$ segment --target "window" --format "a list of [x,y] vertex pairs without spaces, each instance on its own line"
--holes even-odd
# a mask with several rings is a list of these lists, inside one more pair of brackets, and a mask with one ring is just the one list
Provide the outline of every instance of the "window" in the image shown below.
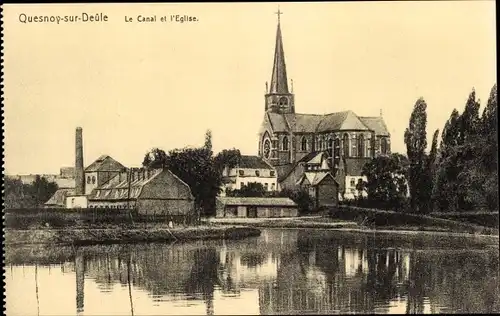
[[368,144],[367,149],[366,156],[371,158],[372,156],[372,140],[371,135],[367,140],[367,146]]
[[288,104],[288,99],[285,97],[281,97],[279,100],[279,106],[287,106]]
[[275,185],[273,182],[271,185],[271,190],[274,191],[275,191]]
[[351,178],[350,182],[350,186],[353,187],[357,186],[356,185],[355,180],[354,178]]
[[275,176],[275,171],[270,171],[270,176],[273,177]]
[[330,150],[333,146],[333,140],[331,137],[328,141],[328,147]]
[[244,170],[239,170],[239,175],[242,176],[244,175]]
[[382,139],[381,137],[381,153],[383,154],[387,154],[387,146],[388,148],[387,140],[384,136]]
[[242,188],[245,184],[246,183],[242,182],[240,184],[240,188]]
[[264,158],[268,159],[270,155],[270,143],[269,139],[266,139],[264,142],[263,150]]
[[266,191],[268,191],[268,183],[266,183],[264,184]]
[[343,156],[348,157],[349,157],[349,136],[347,133],[343,135]]
[[303,135],[301,142],[301,150],[303,151],[307,151],[307,138],[304,136]]
[[92,184],[95,184],[96,182],[96,177],[94,176],[92,176]]
[[340,156],[340,141],[337,137],[334,142],[334,155],[332,155],[336,158]]
[[87,176],[87,184],[90,184],[91,182],[91,176]]
[[358,138],[358,156],[360,157],[364,157],[365,153],[365,146],[364,141],[365,143],[364,137],[361,133]]
[[289,150],[288,146],[289,147],[287,135],[286,137],[285,135],[282,141],[282,149],[283,151],[287,151]]
[[255,170],[255,174],[258,178],[260,175],[260,171],[259,170]]

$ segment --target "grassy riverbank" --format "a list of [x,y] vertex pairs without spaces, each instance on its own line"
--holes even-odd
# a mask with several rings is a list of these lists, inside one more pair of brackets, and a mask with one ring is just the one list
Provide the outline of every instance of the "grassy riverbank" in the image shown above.
[[199,226],[168,229],[164,226],[150,227],[146,228],[140,227],[122,227],[118,226],[107,228],[76,228],[54,229],[31,229],[27,230],[7,229],[4,232],[5,244],[10,246],[24,244],[68,244],[79,245],[102,244],[124,243],[147,242],[186,241],[190,240],[211,239],[237,239],[261,235],[259,229],[248,227]]

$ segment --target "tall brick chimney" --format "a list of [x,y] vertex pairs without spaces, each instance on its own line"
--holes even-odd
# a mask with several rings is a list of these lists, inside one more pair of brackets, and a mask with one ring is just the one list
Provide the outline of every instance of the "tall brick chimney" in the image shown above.
[[82,130],[81,126],[76,128],[75,149],[75,195],[84,195],[85,191],[84,171],[83,152],[83,141]]

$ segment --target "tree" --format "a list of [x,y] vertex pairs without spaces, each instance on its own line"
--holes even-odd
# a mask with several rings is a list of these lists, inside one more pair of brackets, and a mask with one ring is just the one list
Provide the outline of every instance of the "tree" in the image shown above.
[[289,189],[283,189],[282,191],[278,192],[278,196],[283,197],[287,197],[294,201],[297,205],[300,214],[306,214],[311,212],[314,208],[314,201],[307,190],[303,187],[299,187],[293,190]]
[[222,171],[225,167],[232,168],[238,165],[240,161],[241,155],[240,151],[238,149],[232,148],[234,149],[225,149],[218,153],[214,158],[217,168]]
[[212,133],[210,129],[209,129],[206,131],[205,138],[204,148],[211,152],[212,152]]
[[200,148],[188,148],[171,150],[167,157],[166,167],[189,185],[194,196],[196,205],[201,209],[203,215],[211,215],[215,214],[215,198],[221,192],[222,176],[220,172],[216,167],[212,156],[212,152],[204,147]]
[[260,183],[248,183],[248,185],[244,185],[238,190],[232,190],[227,192],[228,197],[229,196],[240,197],[265,197],[267,193],[267,191],[264,186]]
[[431,147],[430,153],[427,157],[425,169],[422,175],[422,186],[421,188],[422,192],[421,199],[422,209],[428,212],[432,211],[434,205],[433,200],[434,186],[434,182],[435,176],[437,151],[438,151],[437,145],[439,133],[439,129],[434,132]]
[[160,168],[162,168],[166,166],[168,158],[167,155],[164,150],[158,148],[154,148],[152,149],[146,153],[142,163],[143,167],[155,169]]
[[410,204],[410,205],[413,212],[426,212],[419,203],[425,195],[423,192],[427,181],[425,174],[426,160],[425,150],[427,146],[426,131],[427,116],[426,111],[427,106],[424,99],[421,98],[417,100],[410,118],[409,125],[405,132],[404,138],[407,149],[407,153],[410,164],[409,171]]
[[406,200],[407,187],[408,169],[409,162],[407,158],[400,154],[394,153],[389,156],[380,156],[373,159],[364,166],[362,174],[367,177],[366,187],[368,195],[368,202],[377,207],[393,209],[398,210],[402,209]]

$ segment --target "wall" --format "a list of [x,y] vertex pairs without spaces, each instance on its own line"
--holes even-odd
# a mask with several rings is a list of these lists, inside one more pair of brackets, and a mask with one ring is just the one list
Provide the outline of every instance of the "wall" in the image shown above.
[[85,172],[84,180],[85,190],[85,195],[89,195],[92,191],[94,189],[98,186],[98,173],[96,172]]
[[184,200],[175,200],[145,199],[139,199],[136,203],[136,207],[140,215],[183,215],[192,216],[195,214],[194,201]]
[[337,185],[332,178],[328,177],[327,178],[318,185],[317,184],[318,198],[318,206],[331,205],[337,205],[338,203],[338,189]]
[[88,207],[88,203],[87,198],[85,195],[81,195],[79,196],[67,196],[66,199],[66,208],[86,208]]

